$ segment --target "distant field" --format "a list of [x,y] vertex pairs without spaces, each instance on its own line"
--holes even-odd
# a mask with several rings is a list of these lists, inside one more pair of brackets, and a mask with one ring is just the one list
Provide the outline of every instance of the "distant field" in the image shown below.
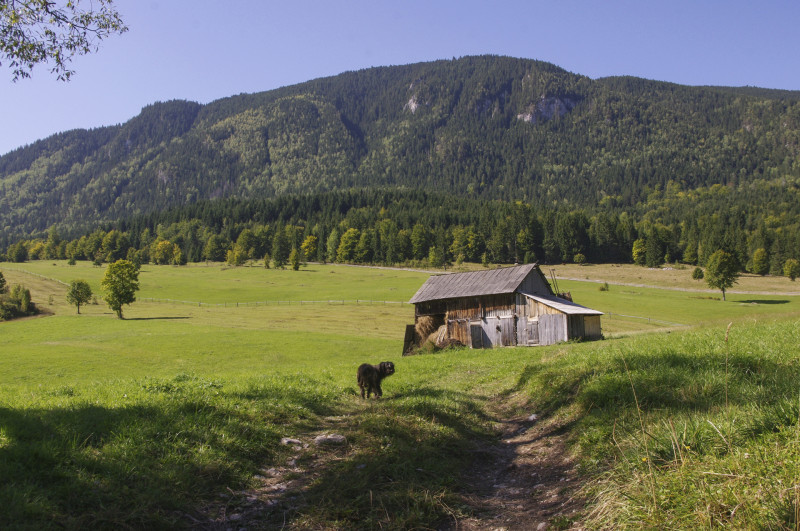
[[[231,268],[220,264],[181,267],[148,265],[141,270],[139,301],[124,310],[127,317],[153,316],[191,318],[191,323],[259,329],[327,331],[345,330],[352,323],[362,323],[364,335],[401,341],[405,324],[413,322],[413,306],[405,304],[428,277],[427,273],[409,271],[336,265],[312,265],[298,272],[250,267]],[[784,316],[800,314],[800,294],[780,295],[776,286],[795,287],[787,278],[743,277],[740,283],[753,289],[774,286],[771,295],[730,294],[724,303],[719,292],[705,291],[705,285],[689,279],[698,291],[668,290],[611,284],[609,291],[600,291],[600,284],[591,278],[583,281],[558,280],[561,291],[570,291],[576,303],[605,312],[602,322],[604,334],[611,335],[665,329],[764,316]],[[47,312],[70,315],[75,312],[64,300],[65,286],[18,271],[27,271],[65,282],[78,278],[88,280],[100,303],[82,308],[83,314],[111,316],[111,312],[101,299],[100,282],[105,269],[83,261],[72,267],[65,262],[35,261],[22,264],[0,264],[9,282],[25,284],[31,291],[35,302]],[[690,275],[688,271],[650,270],[636,266],[604,266],[566,268],[569,274],[579,271],[584,276],[596,273],[610,282],[631,280],[638,274],[646,275],[647,285],[671,287],[676,275]],[[205,305],[151,303],[148,299],[194,302]],[[242,312],[234,312],[237,303],[248,304]],[[319,301],[303,305],[302,301]],[[347,309],[338,308],[343,302]]]
[[[608,264],[588,265],[562,264],[564,265],[542,266],[542,271],[550,278],[553,269],[557,278],[564,278],[590,281],[652,286],[695,291],[711,291],[704,280],[692,280],[693,266],[665,266],[661,268],[649,268],[628,264]],[[793,282],[786,277],[743,274],[730,292],[749,292],[800,295],[800,282]]]
[[[262,267],[230,267],[218,264],[193,264],[185,266],[143,266],[140,275],[140,298],[155,298],[185,300],[210,303],[273,301],[365,300],[407,302],[428,276],[424,273],[334,265],[310,265],[298,271],[269,269]],[[88,281],[97,293],[106,267],[96,267],[88,262],[80,262],[71,267],[64,261],[32,261],[21,264],[0,263],[0,270],[20,269],[66,282],[79,278]]]

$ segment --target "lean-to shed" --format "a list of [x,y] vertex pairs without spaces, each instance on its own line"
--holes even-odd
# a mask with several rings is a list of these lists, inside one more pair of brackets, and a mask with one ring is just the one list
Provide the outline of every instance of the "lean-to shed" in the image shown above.
[[601,338],[601,312],[584,307],[555,294],[537,264],[530,264],[490,270],[431,276],[410,300],[415,306],[415,325],[407,327],[405,353],[415,343],[419,345],[427,339],[429,334],[435,331],[437,343],[459,343],[476,348],[487,348],[496,346],[533,345],[547,345],[578,338]]

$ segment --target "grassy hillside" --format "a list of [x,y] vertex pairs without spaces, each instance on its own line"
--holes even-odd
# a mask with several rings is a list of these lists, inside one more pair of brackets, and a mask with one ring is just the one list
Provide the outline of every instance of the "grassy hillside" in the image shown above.
[[[672,321],[692,324],[706,317],[715,324],[700,328],[672,327],[671,333],[636,334],[600,342],[482,351],[464,349],[400,358],[403,324],[413,321],[413,307],[399,304],[293,304],[240,307],[134,302],[121,322],[102,304],[88,307],[79,317],[58,296],[61,284],[0,267],[10,283],[25,281],[37,302],[55,315],[0,324],[0,523],[11,528],[164,527],[235,525],[241,516],[252,528],[287,525],[294,528],[392,528],[429,527],[477,514],[463,494],[463,474],[482,447],[496,439],[498,405],[507,400],[540,415],[540,423],[567,431],[578,456],[590,505],[582,516],[589,527],[795,527],[800,471],[800,439],[796,319],[800,316],[797,296],[758,296],[759,300],[784,300],[779,304],[693,299],[694,294],[649,288],[636,297],[617,287],[601,293],[596,283],[570,283],[577,302],[623,309],[631,316],[657,310],[646,301],[661,301]],[[251,302],[278,295],[298,301],[310,294],[365,299],[407,300],[426,277],[420,273],[337,266],[302,272],[241,268],[147,266],[142,276],[142,292],[167,293],[179,300],[230,302],[249,294]],[[356,396],[355,371],[359,363],[394,360],[398,373],[384,382],[384,400],[366,402]],[[96,287],[103,268],[34,262],[24,267],[67,281],[77,272]],[[312,439],[320,433],[340,433],[348,439],[344,447],[315,447]],[[296,438],[309,447],[280,444],[283,437]],[[288,493],[272,488],[277,474]],[[305,505],[291,497],[300,488]]]

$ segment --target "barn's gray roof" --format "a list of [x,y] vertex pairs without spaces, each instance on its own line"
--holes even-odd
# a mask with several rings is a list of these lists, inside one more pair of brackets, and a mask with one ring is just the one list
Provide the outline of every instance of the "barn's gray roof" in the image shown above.
[[431,276],[410,300],[411,303],[419,303],[434,300],[513,293],[523,281],[537,266],[535,263],[526,265],[489,270]]
[[585,307],[570,301],[569,300],[556,297],[549,297],[531,294],[522,292],[525,296],[568,315],[603,315],[602,312]]

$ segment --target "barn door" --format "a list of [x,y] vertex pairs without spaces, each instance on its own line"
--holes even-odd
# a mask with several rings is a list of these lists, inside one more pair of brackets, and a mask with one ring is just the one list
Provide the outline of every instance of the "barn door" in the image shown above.
[[500,326],[499,337],[499,344],[503,346],[511,346],[515,345],[516,333],[516,328],[515,326],[516,316],[504,316],[500,320],[499,328]]
[[484,348],[483,341],[483,329],[481,321],[476,323],[470,323],[470,330],[471,344],[472,348]]
[[526,323],[527,327],[527,345],[539,345],[539,320],[533,320]]

